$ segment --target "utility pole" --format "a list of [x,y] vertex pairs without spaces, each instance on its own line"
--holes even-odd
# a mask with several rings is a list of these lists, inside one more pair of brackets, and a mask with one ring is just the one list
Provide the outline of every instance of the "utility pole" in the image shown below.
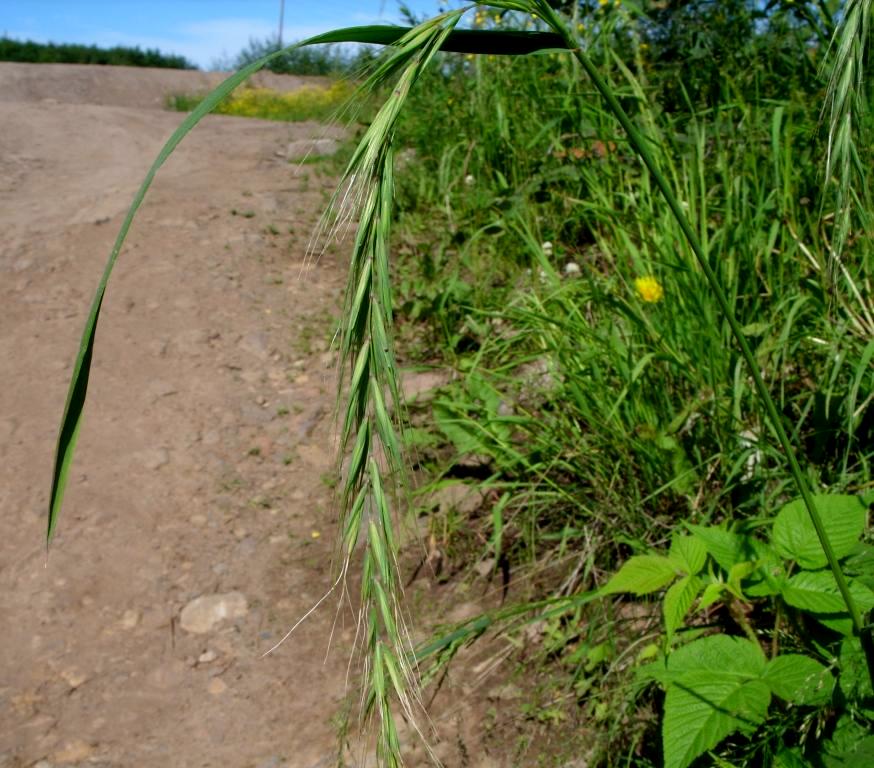
[[284,16],[284,12],[285,0],[280,0],[280,14],[279,18],[278,39],[278,47],[281,49],[283,46],[283,34]]

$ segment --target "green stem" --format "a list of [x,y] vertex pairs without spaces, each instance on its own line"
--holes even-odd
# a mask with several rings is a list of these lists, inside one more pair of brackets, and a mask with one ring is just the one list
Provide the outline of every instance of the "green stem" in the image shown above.
[[870,635],[870,629],[863,624],[861,614],[849,590],[849,586],[836,557],[809,488],[783,425],[780,415],[763,379],[754,356],[715,273],[704,254],[703,249],[677,198],[659,169],[645,139],[637,129],[591,61],[579,47],[578,42],[555,11],[543,1],[538,4],[543,20],[563,38],[565,45],[574,55],[626,132],[630,143],[652,175],[688,242],[713,292],[752,375],[756,391],[787,460],[791,475],[802,498],[840,592],[851,618],[855,634],[859,636],[871,679],[874,685],[874,647]]

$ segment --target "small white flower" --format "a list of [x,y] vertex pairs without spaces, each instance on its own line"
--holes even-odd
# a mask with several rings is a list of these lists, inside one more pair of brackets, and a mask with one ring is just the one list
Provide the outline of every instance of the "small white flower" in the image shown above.
[[549,257],[553,255],[553,245],[550,241],[546,241],[541,244],[542,250],[545,256]]
[[578,264],[574,262],[567,262],[564,267],[564,273],[566,277],[570,278],[577,277],[581,274],[581,270]]
[[757,468],[761,463],[764,455],[759,447],[759,439],[757,434],[750,430],[744,430],[738,434],[738,441],[742,449],[751,451],[745,462],[745,468],[741,478],[745,483],[754,477]]
[[469,187],[474,185],[475,183],[475,177],[471,174],[469,174],[465,176],[464,181],[465,185]]

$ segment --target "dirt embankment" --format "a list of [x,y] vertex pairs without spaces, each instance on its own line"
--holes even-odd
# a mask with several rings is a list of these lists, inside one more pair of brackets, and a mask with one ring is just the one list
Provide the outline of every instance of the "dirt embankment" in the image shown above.
[[[0,645],[0,766],[229,767],[271,768],[328,766],[334,760],[336,725],[352,632],[341,616],[327,663],[324,657],[334,618],[332,608],[315,615],[273,656],[260,657],[329,587],[333,525],[331,494],[323,479],[332,470],[334,373],[324,340],[338,306],[345,268],[330,254],[304,268],[304,248],[332,181],[312,165],[298,167],[287,158],[289,141],[324,134],[323,126],[274,124],[210,116],[183,144],[159,175],[125,246],[104,305],[84,423],[56,540],[47,563],[43,541],[53,450],[70,372],[93,290],[129,202],[161,145],[182,117],[159,109],[167,93],[209,86],[217,77],[201,73],[100,67],[0,64],[0,318],[0,351],[5,379],[0,394],[0,608],[5,627]],[[282,87],[295,88],[301,79],[282,80]]]
[[[293,162],[312,140],[331,134],[323,125],[272,123],[209,115],[162,168],[130,233],[104,301],[83,428],[55,543],[47,562],[43,542],[54,446],[75,353],[94,289],[128,206],[147,169],[182,116],[162,110],[167,94],[204,89],[222,77],[206,73],[128,68],[0,64],[0,348],[5,384],[0,390],[0,611],[5,621],[0,651],[0,768],[80,766],[108,768],[325,768],[337,764],[337,738],[355,623],[347,610],[335,614],[336,602],[316,613],[273,655],[261,657],[330,587],[335,520],[331,489],[335,451],[332,420],[335,386],[334,354],[327,351],[345,280],[345,246],[314,261],[305,259],[306,245],[335,181],[316,164]],[[444,765],[491,768],[507,763],[479,749],[484,708],[507,697],[500,693],[484,702],[464,674],[443,681],[435,715]],[[449,619],[461,619],[478,607],[451,594]],[[267,75],[264,84],[289,90],[314,80]],[[430,602],[429,589],[416,584],[409,591],[412,603]],[[409,750],[410,766],[426,765],[421,749]],[[372,765],[356,752],[345,766]]]
[[[0,102],[46,102],[131,107],[136,109],[163,108],[169,95],[203,93],[217,86],[229,73],[176,70],[160,68],[146,68],[61,64],[24,64],[4,62],[0,64]],[[306,85],[323,85],[329,82],[326,78],[279,75],[269,72],[259,72],[251,80],[252,84],[281,91],[292,91]]]

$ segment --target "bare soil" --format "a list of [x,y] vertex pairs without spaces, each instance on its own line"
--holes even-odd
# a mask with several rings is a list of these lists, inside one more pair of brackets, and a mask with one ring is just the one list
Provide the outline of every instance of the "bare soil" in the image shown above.
[[[336,511],[333,499],[335,355],[328,350],[345,280],[344,243],[310,263],[304,254],[335,181],[323,164],[298,162],[309,140],[335,135],[323,125],[274,123],[209,115],[161,169],[129,235],[104,301],[83,428],[58,531],[47,558],[44,537],[54,448],[72,366],[94,289],[129,203],[154,157],[182,117],[163,109],[167,95],[215,86],[221,75],[164,70],[0,63],[0,424],[0,618],[0,768],[84,766],[103,768],[319,768],[373,765],[353,734],[351,750],[337,754],[354,628],[350,613],[328,600],[275,653],[262,657],[330,588]],[[429,693],[436,751],[447,768],[540,764],[519,727],[520,688],[490,675],[513,648],[500,646],[469,653]],[[430,617],[457,622],[501,601],[495,585],[438,584],[416,565],[423,552],[418,547],[407,558],[418,577],[406,592],[421,625]],[[411,767],[427,764],[421,747],[408,732],[402,739]],[[315,80],[268,75],[262,84],[289,90]],[[410,397],[441,382],[427,374],[404,382]]]
[[[331,253],[304,267],[305,246],[334,181],[317,166],[289,162],[289,141],[324,135],[324,126],[209,117],[189,136],[159,174],[127,241],[104,303],[84,424],[58,533],[47,559],[44,538],[54,447],[72,364],[93,291],[127,207],[149,164],[182,116],[162,110],[166,94],[213,85],[217,77],[200,73],[79,66],[0,64],[0,358],[4,362],[0,401],[0,529],[0,766],[323,767],[336,763],[336,716],[343,698],[352,627],[342,621],[334,628],[334,606],[316,613],[276,653],[261,657],[329,588],[335,527],[332,503],[334,368],[326,343],[340,302],[345,265]],[[191,613],[210,595],[220,612],[197,623]],[[268,84],[293,89],[305,80],[291,77]]]

